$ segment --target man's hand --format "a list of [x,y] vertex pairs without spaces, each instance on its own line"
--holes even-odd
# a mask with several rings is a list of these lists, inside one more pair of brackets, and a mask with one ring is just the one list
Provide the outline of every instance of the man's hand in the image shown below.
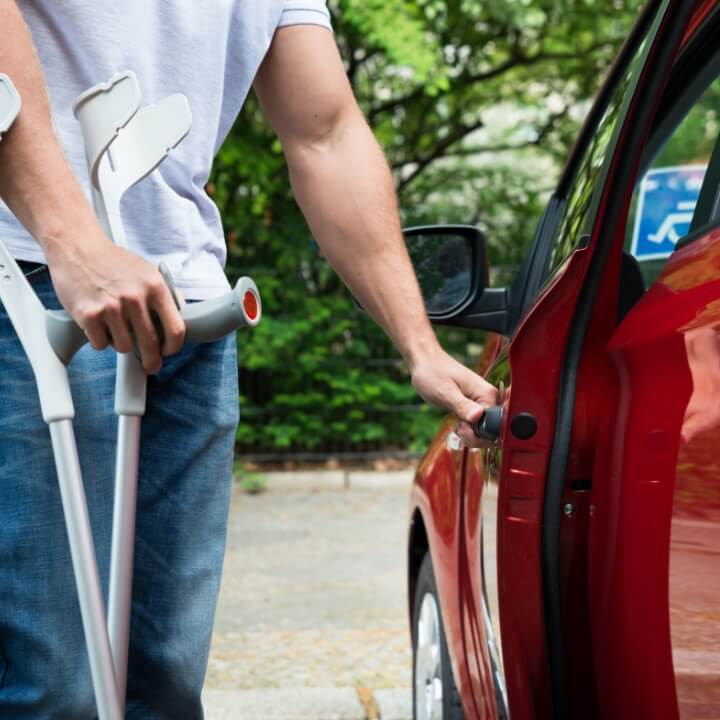
[[468,446],[482,445],[469,424],[479,418],[486,407],[496,404],[496,391],[481,378],[452,359],[440,348],[429,322],[417,282],[402,235],[395,191],[387,163],[355,100],[332,35],[321,27],[297,26],[278,30],[254,85],[266,115],[282,141],[296,198],[325,256],[365,308],[386,331],[409,364],[416,390],[429,402],[456,413],[461,421],[459,435]]
[[113,245],[103,232],[61,149],[53,130],[43,74],[33,46],[31,36],[14,0],[0,0],[0,26],[3,30],[3,40],[0,44],[0,68],[10,75],[22,98],[23,106],[18,118],[0,146],[0,195],[20,221],[38,241],[44,250],[59,299],[73,318],[85,331],[93,347],[100,350],[111,344],[120,352],[129,352],[133,346],[132,334],[140,351],[146,373],[156,372],[161,366],[161,350],[152,317],[157,314],[164,331],[163,354],[170,354],[181,349],[184,333],[184,325],[159,271],[139,257]]
[[481,377],[464,366],[439,348],[436,353],[424,356],[411,367],[413,386],[420,396],[430,404],[450,410],[456,414],[460,422],[456,431],[465,445],[469,447],[480,447],[488,444],[475,435],[472,425],[480,419],[487,408],[496,405],[498,401],[498,394],[496,388],[488,383]]
[[[71,242],[65,241],[48,244],[48,262],[56,292],[63,306],[84,331],[93,347],[100,351],[111,345],[120,353],[131,352],[135,341],[140,352],[144,369],[149,374],[157,372],[162,364],[162,355],[169,355],[179,351],[183,344],[185,327],[171,294],[157,268],[138,256],[113,244],[97,229],[90,228],[80,241]],[[161,349],[153,319],[154,314],[163,328],[164,341]]]

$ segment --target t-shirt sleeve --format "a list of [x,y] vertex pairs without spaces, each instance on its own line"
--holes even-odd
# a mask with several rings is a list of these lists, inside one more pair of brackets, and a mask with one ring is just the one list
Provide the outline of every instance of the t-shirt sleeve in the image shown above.
[[283,12],[279,23],[279,27],[308,24],[323,26],[332,31],[330,16],[325,0],[285,0]]

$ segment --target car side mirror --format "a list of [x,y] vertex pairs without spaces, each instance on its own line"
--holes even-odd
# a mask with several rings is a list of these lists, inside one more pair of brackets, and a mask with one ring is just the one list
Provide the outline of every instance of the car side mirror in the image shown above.
[[485,238],[478,229],[470,226],[417,226],[403,231],[408,250],[422,293],[428,315],[433,320],[442,320],[455,315],[474,301],[483,291],[488,282],[488,271],[485,253]]
[[489,289],[489,268],[485,236],[476,227],[465,225],[412,226],[403,231],[408,250],[422,293],[428,315],[433,323],[487,330],[504,333],[507,329],[508,313],[507,289]]

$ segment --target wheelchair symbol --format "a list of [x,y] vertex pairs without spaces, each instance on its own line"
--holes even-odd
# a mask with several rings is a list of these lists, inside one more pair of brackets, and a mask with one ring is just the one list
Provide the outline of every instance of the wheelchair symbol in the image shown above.
[[676,211],[667,215],[657,232],[647,236],[648,241],[659,245],[663,244],[667,239],[674,247],[680,238],[688,232],[678,232],[678,226],[688,226],[692,223],[693,214],[697,201],[686,201],[677,203]]

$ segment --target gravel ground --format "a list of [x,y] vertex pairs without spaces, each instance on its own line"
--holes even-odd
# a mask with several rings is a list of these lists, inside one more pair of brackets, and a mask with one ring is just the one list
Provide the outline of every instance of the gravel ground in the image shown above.
[[327,491],[273,491],[250,497],[236,490],[233,499],[226,561],[206,686],[211,689],[254,690],[272,688],[410,688],[411,658],[407,613],[405,569],[408,495],[407,488],[382,487]]

